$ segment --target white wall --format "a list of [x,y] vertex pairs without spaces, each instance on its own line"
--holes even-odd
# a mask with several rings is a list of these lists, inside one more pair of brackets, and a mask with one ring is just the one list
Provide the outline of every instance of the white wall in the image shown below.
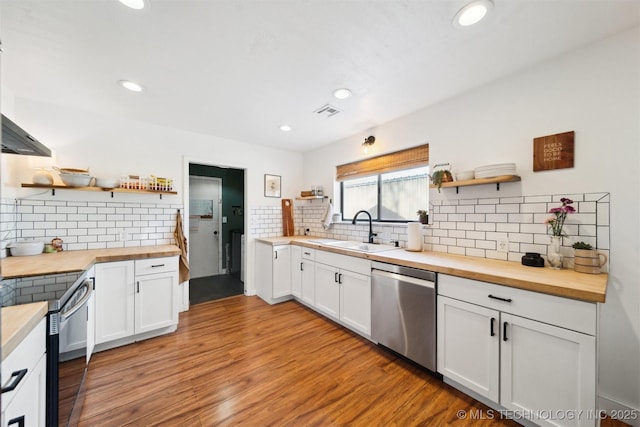
[[[619,405],[640,409],[640,248],[640,148],[640,30],[638,28],[539,65],[439,104],[385,124],[367,133],[343,139],[305,155],[305,183],[332,188],[336,165],[363,158],[359,145],[368,134],[376,135],[375,155],[429,142],[431,164],[450,162],[454,170],[468,170],[482,165],[515,161],[522,183],[503,185],[498,195],[494,186],[466,187],[457,196],[453,190],[431,191],[431,198],[446,199],[524,195],[611,192],[611,261],[607,300],[601,307],[599,347],[599,392],[601,403],[609,407]],[[575,131],[575,168],[533,173],[533,138],[571,130]]]
[[[178,196],[166,196],[160,201],[156,195],[137,195],[117,193],[112,200],[109,193],[58,191],[53,198],[48,191],[37,198],[60,200],[147,202],[188,206],[188,196],[184,178],[188,176],[187,166],[189,161],[245,169],[245,212],[259,206],[280,206],[281,199],[264,197],[264,174],[273,174],[282,176],[282,196],[289,199],[299,193],[302,174],[302,154],[273,149],[257,145],[128,120],[117,117],[16,98],[8,102],[12,107],[10,114],[17,122],[55,152],[52,159],[27,156],[2,155],[2,198],[31,197],[43,191],[20,188],[21,183],[30,183],[34,167],[53,166],[82,168],[89,167],[92,175],[100,177],[118,177],[122,175],[137,174],[142,176],[153,175],[174,178],[174,189],[178,191]],[[253,240],[249,238],[246,254],[248,267],[253,265]],[[253,289],[253,274],[248,272],[246,288]],[[247,214],[245,230],[249,230]]]

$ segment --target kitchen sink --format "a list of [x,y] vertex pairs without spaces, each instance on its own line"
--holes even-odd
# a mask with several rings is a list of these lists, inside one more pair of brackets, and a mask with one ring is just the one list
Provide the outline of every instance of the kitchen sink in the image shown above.
[[324,245],[362,252],[368,252],[368,253],[384,251],[388,250],[397,249],[395,246],[390,245],[378,244],[366,243],[354,241],[334,241],[332,242],[327,242],[323,243]]

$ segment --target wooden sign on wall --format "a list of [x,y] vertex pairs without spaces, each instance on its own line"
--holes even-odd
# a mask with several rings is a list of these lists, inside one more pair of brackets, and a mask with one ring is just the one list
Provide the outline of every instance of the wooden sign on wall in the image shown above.
[[568,168],[574,167],[574,131],[562,133],[542,137],[534,138],[533,143],[533,170],[537,171],[557,169]]

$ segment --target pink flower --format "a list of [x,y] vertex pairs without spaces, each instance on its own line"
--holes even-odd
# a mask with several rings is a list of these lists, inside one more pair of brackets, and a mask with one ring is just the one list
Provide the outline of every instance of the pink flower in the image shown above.
[[563,204],[559,207],[552,208],[548,211],[554,215],[543,222],[548,225],[548,229],[550,229],[553,236],[564,236],[567,234],[563,232],[563,227],[567,214],[571,213],[575,213],[576,211],[571,204],[573,204],[573,200],[564,197],[559,201]]

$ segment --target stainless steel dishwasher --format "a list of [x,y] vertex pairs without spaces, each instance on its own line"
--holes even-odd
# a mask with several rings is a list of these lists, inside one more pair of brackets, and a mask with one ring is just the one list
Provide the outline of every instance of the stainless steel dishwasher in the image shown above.
[[372,262],[372,327],[371,331],[372,339],[379,344],[396,352],[434,372],[436,371],[436,273],[429,271],[377,262]]

